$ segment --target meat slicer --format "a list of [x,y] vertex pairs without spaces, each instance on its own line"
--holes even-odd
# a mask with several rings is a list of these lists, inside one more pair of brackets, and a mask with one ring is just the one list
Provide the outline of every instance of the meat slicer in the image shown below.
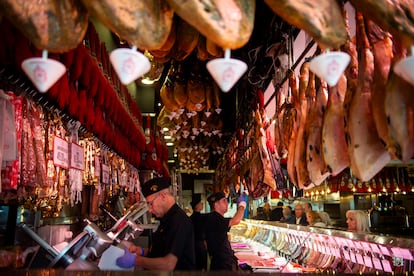
[[147,220],[143,216],[148,209],[145,201],[134,203],[121,218],[117,219],[104,209],[116,222],[108,231],[104,232],[95,224],[87,219],[83,220],[86,224],[81,233],[74,238],[60,251],[50,245],[44,240],[27,224],[21,224],[20,227],[47,252],[45,257],[50,263],[46,266],[49,268],[64,268],[67,270],[100,270],[96,262],[111,245],[114,245],[122,247],[124,243],[128,243],[131,240],[136,238],[146,229],[156,229],[156,224],[147,224],[141,223],[142,219]]

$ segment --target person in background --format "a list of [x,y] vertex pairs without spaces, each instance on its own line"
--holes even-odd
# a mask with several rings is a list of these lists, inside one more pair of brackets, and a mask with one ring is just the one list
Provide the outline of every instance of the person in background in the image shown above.
[[124,255],[116,259],[116,264],[123,268],[139,267],[146,270],[161,271],[188,270],[195,270],[194,233],[193,226],[190,219],[180,207],[175,202],[175,198],[170,188],[170,181],[165,178],[154,178],[149,180],[142,185],[142,193],[145,198],[150,213],[151,213],[160,220],[160,224],[157,229],[153,234],[152,244],[150,248],[145,248],[134,245],[126,249]]
[[308,220],[307,222],[305,211],[304,213],[303,205],[301,204],[297,204],[295,207],[295,215],[296,219],[295,224],[299,225],[303,225],[304,226],[308,225]]
[[238,270],[237,258],[235,256],[228,239],[228,232],[232,226],[239,224],[243,217],[246,206],[246,198],[244,192],[240,195],[237,201],[238,206],[235,215],[231,218],[225,218],[224,215],[228,209],[228,200],[223,192],[216,192],[208,197],[208,201],[210,205],[212,212],[206,215],[205,226],[206,239],[208,252],[211,258],[210,271],[234,271]]
[[305,215],[308,211],[312,211],[313,210],[312,205],[308,202],[304,202],[303,205],[303,209],[305,213]]
[[310,210],[306,213],[307,220],[309,224],[309,226],[324,227],[326,227],[326,225],[322,220],[318,213],[314,211]]
[[283,217],[283,203],[284,202],[280,201],[276,204],[278,205],[271,211],[270,216],[270,220],[273,221],[280,221]]
[[365,232],[370,232],[369,225],[368,215],[363,211],[359,210],[348,210],[346,213],[346,222],[348,226],[348,230],[350,231]]
[[205,239],[204,225],[205,215],[200,213],[203,209],[203,203],[201,200],[201,194],[197,193],[192,195],[191,205],[193,212],[190,218],[193,224],[194,230],[195,253],[196,265],[196,270],[207,270],[207,249]]
[[265,220],[269,221],[270,219],[270,213],[271,211],[269,201],[268,203],[267,198],[264,199],[266,199],[263,207],[264,213],[264,220]]
[[318,213],[323,223],[325,223],[326,226],[331,226],[332,224],[331,219],[328,213],[324,211],[322,211]]
[[253,219],[260,220],[266,220],[266,216],[264,207],[258,207],[257,210],[256,216],[253,217]]
[[289,224],[294,224],[296,223],[295,216],[292,215],[292,210],[290,206],[283,206],[283,211],[282,209],[283,216],[280,221]]

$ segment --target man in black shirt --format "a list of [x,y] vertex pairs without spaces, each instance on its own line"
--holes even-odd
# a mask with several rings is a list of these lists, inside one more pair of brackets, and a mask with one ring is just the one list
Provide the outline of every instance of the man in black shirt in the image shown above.
[[280,221],[282,219],[283,215],[283,202],[279,201],[277,204],[277,206],[271,211],[270,218],[271,221]]
[[133,246],[125,250],[125,255],[117,259],[117,265],[121,267],[128,268],[135,266],[148,270],[164,271],[185,270],[195,270],[194,236],[193,227],[190,219],[180,207],[175,202],[175,198],[169,188],[170,184],[169,180],[162,178],[155,178],[148,181],[142,185],[142,192],[145,198],[150,212],[160,219],[160,225],[153,235],[153,242],[151,248],[143,248],[139,246]]
[[210,271],[231,271],[237,270],[238,267],[237,260],[231,247],[227,234],[231,226],[239,224],[243,217],[246,206],[245,195],[241,195],[238,201],[238,206],[236,214],[231,218],[225,218],[224,215],[228,209],[228,200],[223,192],[218,192],[211,195],[208,199],[212,212],[206,215],[205,232],[208,252],[211,257]]
[[203,210],[203,203],[201,200],[201,194],[195,193],[192,197],[191,205],[193,210],[193,212],[190,218],[192,221],[194,229],[195,244],[195,248],[196,266],[197,270],[207,270],[207,251],[205,237],[205,230],[204,232],[205,224],[205,214],[201,214],[201,210]]

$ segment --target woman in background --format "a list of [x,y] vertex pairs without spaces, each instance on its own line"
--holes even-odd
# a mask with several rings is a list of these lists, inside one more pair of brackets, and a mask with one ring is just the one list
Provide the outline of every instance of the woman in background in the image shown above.
[[366,213],[364,211],[358,210],[348,210],[346,213],[346,222],[348,226],[348,230],[350,231],[365,232],[370,232],[369,225],[368,217]]
[[322,220],[318,213],[314,211],[310,210],[306,212],[306,217],[309,224],[309,226],[324,227],[326,227],[326,225]]

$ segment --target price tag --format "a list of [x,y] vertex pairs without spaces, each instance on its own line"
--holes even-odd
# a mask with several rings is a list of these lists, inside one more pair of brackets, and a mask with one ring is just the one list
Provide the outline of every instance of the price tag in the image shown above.
[[368,255],[365,255],[364,258],[364,265],[368,267],[373,268],[373,263],[371,259]]
[[353,263],[357,263],[356,257],[354,252],[352,251],[350,251],[350,259]]
[[382,271],[383,269],[381,262],[381,260],[376,257],[373,257],[372,260],[373,264],[375,269]]
[[356,248],[360,250],[364,249],[363,248],[362,244],[360,243],[362,242],[356,241],[352,242],[354,243],[355,247]]
[[354,241],[347,239],[345,240],[347,244],[350,249],[352,248],[352,249],[356,248]]
[[383,268],[385,272],[390,272],[391,274],[392,270],[392,269],[390,261],[386,259],[382,259],[381,263],[382,263]]
[[350,260],[350,256],[348,251],[347,250],[343,250],[343,255],[346,260]]
[[340,246],[343,245],[342,238],[334,237],[335,242]]
[[392,250],[394,256],[397,257],[409,260],[414,260],[412,255],[409,249],[394,247],[390,249]]
[[111,183],[110,182],[109,173],[109,166],[105,164],[102,164],[102,183],[107,184]]
[[318,252],[322,252],[321,245],[318,241],[316,244],[316,249]]
[[339,248],[335,248],[334,251],[334,253],[337,258],[341,258],[341,253]]
[[371,243],[369,244],[372,250],[372,252],[376,253],[381,255],[381,252],[377,244]]
[[79,170],[84,171],[85,167],[84,161],[84,148],[81,146],[75,143],[71,143],[70,145],[71,151],[70,165],[72,169],[73,168]]
[[53,159],[54,165],[60,167],[64,168],[68,168],[69,166],[69,145],[67,141],[59,137],[55,136],[54,135],[53,146]]
[[363,250],[364,250],[368,252],[370,252],[372,249],[369,243],[365,242],[361,242],[361,243]]
[[382,245],[378,245],[382,254],[385,255],[389,256],[391,255],[390,252],[387,247],[386,247]]
[[332,251],[331,250],[332,248],[330,244],[326,244],[324,247],[325,251],[324,253],[328,255],[333,255]]
[[100,160],[98,156],[95,156],[94,159],[95,175],[93,176],[98,177],[99,177],[101,173],[101,171]]
[[356,260],[358,264],[364,265],[364,260],[361,254],[360,253],[356,253],[355,256],[356,256]]

